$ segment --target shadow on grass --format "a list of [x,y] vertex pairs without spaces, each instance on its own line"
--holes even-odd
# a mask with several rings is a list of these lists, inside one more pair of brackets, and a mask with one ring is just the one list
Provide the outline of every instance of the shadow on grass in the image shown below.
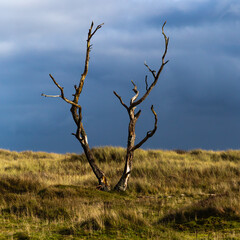
[[233,207],[224,206],[224,202],[228,202],[230,198],[234,197],[227,194],[219,194],[219,195],[207,197],[207,198],[191,205],[170,213],[164,217],[160,219],[158,223],[160,224],[164,223],[172,227],[177,230],[185,230],[194,232],[197,231],[213,231],[211,230],[217,231],[227,229],[232,229],[240,226],[240,217],[239,210]]

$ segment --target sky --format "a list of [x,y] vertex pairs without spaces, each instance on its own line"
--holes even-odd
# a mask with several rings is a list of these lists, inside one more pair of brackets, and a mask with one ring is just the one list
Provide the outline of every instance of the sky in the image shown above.
[[70,152],[82,153],[82,149],[75,137],[70,134],[77,131],[69,110],[71,106],[59,98],[49,98],[41,97],[41,93],[58,95],[59,91],[48,76],[50,72],[64,89],[66,97],[71,99],[74,92],[74,85],[78,83],[84,67],[87,33],[92,21],[97,25],[103,23],[105,24],[94,36],[92,40],[93,47],[90,58],[89,71],[80,100],[83,111],[83,120],[90,147],[111,145],[126,147],[129,117],[126,111],[113,93],[115,90],[121,97],[127,105],[133,95],[131,80],[137,85],[141,95],[145,90],[145,75],[148,75],[149,85],[153,79],[144,64],[145,60],[151,68],[156,70],[160,67],[164,46],[164,40],[160,29],[166,20],[165,33],[170,39],[166,60],[169,60],[162,73],[156,86],[146,100],[138,108],[143,110],[136,127],[137,144],[154,125],[154,119],[150,109],[152,103],[159,119],[157,132],[142,147],[146,149],[195,149],[199,148],[215,150],[240,149],[240,0],[123,0],[119,1],[107,0],[0,0],[0,7],[0,133],[0,148],[21,151],[27,150],[65,153]]

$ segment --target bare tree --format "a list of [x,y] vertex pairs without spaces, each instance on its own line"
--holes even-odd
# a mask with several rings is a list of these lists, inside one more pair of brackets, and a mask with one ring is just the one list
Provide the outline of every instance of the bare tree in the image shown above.
[[[150,93],[156,84],[162,71],[164,67],[168,61],[165,62],[165,57],[167,53],[168,47],[169,38],[166,37],[164,30],[165,22],[162,27],[162,33],[164,37],[165,41],[165,49],[164,53],[162,57],[162,62],[158,72],[152,70],[145,62],[145,65],[151,73],[154,79],[151,85],[148,87],[147,76],[145,78],[146,90],[142,97],[137,100],[139,93],[136,84],[132,81],[133,87],[134,85],[133,91],[135,94],[130,101],[130,105],[128,106],[124,103],[121,97],[114,91],[114,93],[120,102],[127,111],[130,119],[128,130],[128,137],[127,148],[124,171],[119,181],[114,189],[118,191],[124,191],[126,190],[132,167],[132,162],[134,155],[134,151],[142,146],[149,138],[153,136],[157,129],[157,116],[152,104],[151,110],[154,116],[155,120],[154,128],[146,133],[146,135],[139,143],[135,144],[135,136],[136,138],[135,129],[136,123],[141,113],[140,109],[136,114],[135,111],[136,107],[144,101]],[[90,43],[91,39],[96,32],[101,28],[103,24],[98,25],[93,31],[93,21],[88,33],[86,53],[84,70],[81,76],[78,87],[77,85],[74,86],[75,90],[73,101],[66,98],[64,94],[64,88],[60,86],[58,82],[54,78],[50,73],[49,75],[53,82],[57,87],[60,91],[60,95],[50,95],[42,94],[42,96],[49,97],[58,97],[63,99],[67,103],[71,104],[71,113],[74,121],[77,127],[76,133],[73,133],[80,143],[83,149],[87,159],[94,173],[98,180],[99,184],[98,188],[99,190],[108,191],[110,190],[110,186],[106,177],[104,173],[97,165],[88,143],[87,136],[86,132],[83,125],[82,116],[82,108],[79,102],[79,98],[83,89],[84,82],[88,72],[90,53],[92,46]]]
[[93,31],[94,22],[92,22],[91,26],[88,33],[86,53],[84,70],[81,76],[78,87],[77,85],[74,86],[75,92],[73,95],[73,100],[67,99],[64,94],[64,88],[60,86],[51,74],[48,74],[54,83],[60,91],[60,95],[50,95],[42,94],[42,96],[49,97],[58,97],[63,99],[67,103],[71,104],[71,108],[70,110],[74,121],[77,127],[76,133],[72,134],[77,138],[81,145],[83,149],[87,159],[92,169],[98,180],[99,184],[98,189],[105,191],[110,191],[110,186],[106,177],[104,173],[97,165],[88,143],[87,135],[83,125],[82,116],[82,108],[79,102],[79,98],[81,93],[83,89],[84,82],[88,72],[90,53],[92,46],[90,42],[94,34],[101,28],[103,24],[98,25]]
[[139,143],[135,144],[135,137],[136,139],[135,129],[136,123],[141,113],[140,109],[136,114],[135,111],[136,107],[144,101],[150,93],[156,84],[162,71],[164,67],[168,61],[165,62],[165,57],[167,53],[168,48],[169,38],[165,35],[164,30],[165,22],[162,27],[162,33],[164,37],[165,41],[165,50],[162,56],[162,62],[160,67],[157,72],[153,70],[145,63],[146,68],[147,67],[154,79],[154,80],[150,86],[148,86],[147,75],[145,78],[146,90],[142,97],[137,100],[139,93],[136,84],[132,81],[133,87],[134,85],[133,91],[135,95],[131,98],[129,107],[125,104],[120,96],[114,91],[114,93],[119,100],[122,105],[127,111],[130,119],[128,129],[128,136],[127,149],[126,153],[124,170],[122,176],[117,184],[114,189],[118,191],[125,191],[127,187],[128,181],[131,173],[132,167],[132,162],[134,155],[134,151],[142,146],[149,138],[153,136],[157,129],[157,115],[154,109],[152,104],[151,109],[154,116],[155,120],[154,128],[146,133],[146,135]]

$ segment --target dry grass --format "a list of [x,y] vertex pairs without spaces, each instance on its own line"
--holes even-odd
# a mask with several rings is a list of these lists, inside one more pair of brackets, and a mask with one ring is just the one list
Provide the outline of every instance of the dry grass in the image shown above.
[[[222,152],[204,151],[199,149],[187,152],[180,150],[173,151],[151,150],[147,151],[141,150],[136,151],[128,192],[122,194],[113,192],[107,193],[96,190],[97,182],[86,160],[84,155],[35,152],[12,152],[5,150],[0,150],[0,209],[1,213],[0,239],[119,239],[196,239],[196,235],[202,239],[240,239],[240,151],[228,151]],[[125,149],[121,148],[106,147],[93,149],[94,154],[101,167],[114,185],[121,175],[124,162]]]

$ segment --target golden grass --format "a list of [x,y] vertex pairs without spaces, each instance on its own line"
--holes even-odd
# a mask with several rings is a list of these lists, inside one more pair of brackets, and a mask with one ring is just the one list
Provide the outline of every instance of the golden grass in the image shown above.
[[[95,239],[141,239],[196,239],[196,231],[202,239],[215,239],[220,236],[233,237],[230,239],[238,239],[240,230],[240,204],[240,151],[206,151],[199,149],[187,152],[180,150],[173,151],[153,150],[136,150],[133,168],[127,192],[123,194],[113,192],[107,193],[96,190],[97,182],[88,164],[84,155],[70,154],[61,154],[38,152],[13,152],[6,150],[0,150],[0,206],[1,216],[0,239],[21,239],[21,234],[37,239],[82,239],[86,238]],[[104,147],[102,148],[94,148],[93,152],[99,164],[111,181],[112,186],[116,183],[121,175],[124,164],[125,148]]]

